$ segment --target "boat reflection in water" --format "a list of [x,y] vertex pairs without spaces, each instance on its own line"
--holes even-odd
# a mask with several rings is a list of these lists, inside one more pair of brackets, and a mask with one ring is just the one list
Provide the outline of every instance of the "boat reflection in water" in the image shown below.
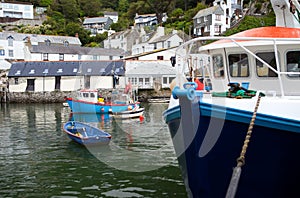
[[81,122],[88,123],[93,126],[103,130],[106,129],[111,128],[112,118],[109,114],[98,114],[86,113],[88,114],[82,113],[70,113],[69,120],[70,121],[77,121]]
[[71,113],[69,120],[87,123],[88,124],[101,129],[108,133],[112,136],[110,143],[107,145],[96,146],[86,145],[85,146],[94,156],[102,162],[110,166],[120,170],[132,172],[141,172],[155,170],[175,161],[175,155],[170,135],[164,122],[161,116],[156,116],[161,114],[167,107],[167,105],[155,104],[150,105],[145,105],[145,109],[144,114],[145,118],[141,121],[140,118],[120,119],[116,119],[110,114],[97,114]]

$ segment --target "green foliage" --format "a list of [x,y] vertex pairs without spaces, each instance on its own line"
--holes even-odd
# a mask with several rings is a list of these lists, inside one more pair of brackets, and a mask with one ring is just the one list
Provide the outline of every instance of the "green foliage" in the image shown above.
[[127,12],[129,8],[129,4],[128,0],[119,0],[119,4],[118,9],[119,12],[123,13]]
[[40,0],[39,5],[39,6],[46,7],[50,6],[52,4],[52,0]]
[[180,17],[184,16],[184,12],[181,8],[177,8],[173,10],[169,16],[169,17],[174,18],[182,18]]
[[89,43],[90,39],[90,32],[86,30],[79,24],[74,22],[71,22],[67,24],[65,30],[66,35],[71,36],[75,36],[77,33],[79,36],[79,38],[83,46],[84,45],[85,45]]
[[101,2],[100,1],[100,0],[87,1],[85,0],[78,0],[79,5],[81,9],[81,14],[82,12],[81,16],[95,17],[99,16],[98,14],[99,10],[102,6]]
[[245,16],[244,20],[236,27],[232,29],[227,30],[224,35],[227,36],[240,32],[246,30],[259,27],[268,26],[274,26],[275,24],[275,16],[273,15],[268,15],[270,16],[261,17],[249,16]]
[[[179,30],[183,30],[185,33],[190,35],[191,34],[191,30],[193,26],[193,18],[197,13],[200,10],[207,8],[207,6],[201,3],[198,3],[196,7],[197,8],[193,8],[184,12],[183,11],[184,15],[180,15],[181,13],[181,9],[174,10],[171,15],[171,16],[164,25],[166,27],[175,29]],[[173,17],[176,16],[178,17]]]

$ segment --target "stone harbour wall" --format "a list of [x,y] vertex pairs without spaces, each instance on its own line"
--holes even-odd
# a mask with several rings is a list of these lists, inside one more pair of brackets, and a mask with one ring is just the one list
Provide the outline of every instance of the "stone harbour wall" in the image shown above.
[[64,97],[71,97],[75,96],[75,92],[68,92],[55,91],[51,92],[9,92],[8,95],[8,102],[15,103],[60,103],[64,102]]
[[[60,103],[64,102],[64,97],[73,97],[77,96],[75,91],[70,92],[54,91],[52,92],[9,92],[7,93],[8,99],[6,102],[17,103]],[[151,90],[139,90],[137,94],[138,96],[138,100],[141,102],[146,102],[149,100],[147,99],[156,98],[169,98],[172,92],[168,89],[163,89],[159,91]]]

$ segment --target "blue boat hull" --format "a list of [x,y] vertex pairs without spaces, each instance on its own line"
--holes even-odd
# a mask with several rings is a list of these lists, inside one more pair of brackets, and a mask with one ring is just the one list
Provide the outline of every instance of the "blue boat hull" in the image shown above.
[[70,139],[80,144],[85,145],[92,145],[107,144],[109,143],[111,139],[111,135],[97,128],[84,123],[73,121],[68,121],[70,122],[65,123],[63,127],[64,132],[67,134]]
[[124,104],[110,104],[104,105],[99,103],[95,103],[80,101],[69,99],[66,100],[73,113],[110,113],[111,111],[114,112],[119,112],[128,110],[129,106],[131,106],[131,108],[134,108],[135,104],[128,104],[130,105]]
[[[231,178],[233,172],[233,168],[237,166],[237,159],[240,155],[252,114],[251,112],[245,112],[235,109],[226,109],[222,107],[212,107],[211,105],[200,102],[192,105],[191,111],[197,111],[199,116],[197,121],[192,121],[194,118],[182,113],[179,107],[167,110],[164,114],[165,119],[167,123],[172,136],[173,142],[188,193],[190,197],[225,197]],[[255,123],[249,145],[246,152],[245,161],[237,188],[236,197],[300,197],[300,189],[298,184],[300,176],[300,159],[298,156],[300,149],[300,121],[286,120],[275,117],[257,114],[257,119]],[[203,152],[206,143],[212,141],[208,133],[212,126],[222,125],[220,132],[212,148],[206,148],[207,152]],[[194,133],[191,126],[193,122],[196,127]],[[182,131],[183,136],[177,136],[178,131]],[[182,147],[186,148],[182,153]]]

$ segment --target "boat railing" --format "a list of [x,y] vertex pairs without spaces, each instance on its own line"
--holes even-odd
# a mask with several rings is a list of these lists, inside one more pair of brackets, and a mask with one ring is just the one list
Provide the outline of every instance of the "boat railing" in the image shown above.
[[[284,97],[285,95],[283,84],[282,75],[299,75],[300,77],[300,72],[288,71],[281,71],[280,68],[282,68],[279,58],[277,46],[285,43],[283,42],[289,42],[293,45],[293,42],[300,42],[300,38],[282,38],[260,37],[236,37],[238,36],[230,37],[224,37],[219,36],[215,37],[198,37],[186,42],[177,48],[176,53],[176,59],[182,60],[177,62],[177,74],[176,79],[177,77],[176,85],[182,88],[184,83],[185,76],[182,76],[187,72],[187,68],[185,64],[189,64],[190,54],[193,54],[201,52],[206,56],[209,51],[211,45],[215,49],[220,49],[224,48],[223,44],[233,47],[235,46],[240,48],[258,60],[278,75],[278,81],[279,83],[281,96]],[[249,44],[250,41],[263,42],[268,45],[273,45],[273,49],[275,54],[277,69],[274,69],[273,67],[250,50],[246,47],[253,47],[255,44]],[[204,69],[202,70],[210,71],[208,68],[210,63],[206,64],[199,65]],[[211,41],[222,41],[218,43],[213,43],[205,44]],[[202,72],[203,77],[206,75]],[[211,76],[210,72],[208,76]],[[195,78],[192,75],[191,78]],[[183,65],[179,64],[183,63]]]

